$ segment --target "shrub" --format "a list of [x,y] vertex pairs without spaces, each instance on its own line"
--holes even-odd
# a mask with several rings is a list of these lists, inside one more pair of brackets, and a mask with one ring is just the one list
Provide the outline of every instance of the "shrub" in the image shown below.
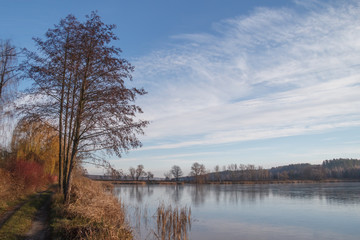
[[14,177],[20,181],[22,181],[25,187],[25,189],[30,190],[35,190],[46,183],[47,183],[47,180],[44,173],[42,165],[36,162],[32,162],[21,160],[17,160],[14,165],[12,171]]

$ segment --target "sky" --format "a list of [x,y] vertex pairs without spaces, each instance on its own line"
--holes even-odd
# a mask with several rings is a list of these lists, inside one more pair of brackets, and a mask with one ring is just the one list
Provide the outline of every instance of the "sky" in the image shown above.
[[[225,166],[232,164],[251,164],[268,168],[276,166],[299,163],[320,164],[323,160],[337,158],[360,158],[360,40],[360,4],[356,1],[231,1],[200,0],[106,1],[79,0],[75,1],[35,0],[31,1],[1,0],[2,12],[0,19],[0,39],[11,39],[14,45],[35,50],[32,37],[43,37],[47,29],[52,27],[70,13],[81,19],[95,9],[105,23],[118,25],[115,31],[120,40],[113,44],[123,49],[123,56],[135,66],[134,81],[129,86],[144,87],[149,93],[136,100],[145,112],[139,117],[151,122],[144,135],[139,137],[143,144],[142,148],[133,150],[119,158],[113,156],[107,158],[114,167],[127,172],[129,168],[143,163],[146,171],[151,171],[160,178],[174,165],[180,166],[185,175],[189,174],[191,165],[197,161],[212,171],[216,165]],[[102,174],[103,170],[87,166],[90,173]],[[30,82],[24,81],[20,84],[24,87]]]

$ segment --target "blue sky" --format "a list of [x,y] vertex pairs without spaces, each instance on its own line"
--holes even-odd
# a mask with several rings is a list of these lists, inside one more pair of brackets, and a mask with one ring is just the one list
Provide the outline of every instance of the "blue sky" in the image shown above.
[[[189,173],[191,164],[197,161],[212,170],[216,164],[221,166],[233,163],[252,164],[268,167],[304,162],[319,163],[323,160],[341,157],[360,158],[360,110],[360,7],[357,1],[144,1],[13,1],[1,1],[2,11],[0,18],[0,39],[11,39],[16,46],[34,49],[31,37],[40,37],[62,18],[71,13],[81,19],[93,10],[97,10],[104,22],[118,25],[116,33],[121,39],[115,44],[123,49],[123,55],[136,67],[133,85],[144,87],[150,93],[138,100],[138,104],[143,107],[144,113],[141,118],[150,120],[151,124],[146,130],[146,135],[141,137],[144,147],[133,151],[119,159],[113,157],[108,159],[115,167],[127,171],[129,167],[140,164],[160,177],[175,164],[180,166],[185,174]],[[90,172],[102,173],[101,169],[90,168]]]

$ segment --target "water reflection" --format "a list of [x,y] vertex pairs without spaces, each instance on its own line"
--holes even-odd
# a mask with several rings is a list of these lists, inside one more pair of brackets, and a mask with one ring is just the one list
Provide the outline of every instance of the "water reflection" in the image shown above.
[[210,190],[208,185],[189,185],[188,189],[188,193],[191,197],[192,203],[192,205],[197,206],[204,204],[210,193]]
[[[173,203],[177,204],[181,202],[183,198],[190,197],[192,205],[199,206],[204,204],[208,201],[214,201],[218,204],[222,204],[226,203],[233,204],[256,204],[270,197],[279,197],[293,199],[314,199],[325,200],[330,204],[359,204],[360,200],[359,196],[360,192],[360,187],[359,183],[322,183],[320,184],[271,184],[249,185],[240,185],[236,184],[224,185],[219,184],[211,185],[124,185],[120,185],[115,188],[115,194],[119,196],[127,196],[131,202],[143,203],[145,199],[151,198],[155,190],[157,193],[157,197],[161,196]],[[186,188],[186,194],[183,193]]]
[[183,195],[184,187],[183,185],[173,185],[172,187],[168,187],[165,189],[165,193],[169,196],[171,196],[172,201],[176,204],[178,204],[181,199]]
[[141,185],[133,184],[126,187],[119,187],[119,186],[114,188],[114,193],[115,195],[120,197],[121,199],[121,196],[127,195],[129,200],[132,202],[142,203],[144,199],[144,197],[146,198],[150,197],[154,194],[154,190],[152,186],[150,185]]

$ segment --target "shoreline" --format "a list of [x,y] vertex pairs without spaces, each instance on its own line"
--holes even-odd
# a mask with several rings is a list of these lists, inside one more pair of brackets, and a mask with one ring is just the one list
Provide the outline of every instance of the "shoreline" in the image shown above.
[[98,179],[94,179],[94,181],[114,184],[115,185],[127,184],[142,185],[182,185],[186,184],[197,185],[230,185],[235,184],[244,185],[267,184],[292,184],[309,183],[307,184],[314,183],[326,183],[349,182],[360,182],[360,179],[334,179],[312,180],[258,180],[248,181],[250,180],[244,181],[225,181],[217,182],[213,181],[198,183],[194,182],[182,181],[174,182],[176,181],[147,181],[139,180],[141,181],[125,180],[112,180]]

